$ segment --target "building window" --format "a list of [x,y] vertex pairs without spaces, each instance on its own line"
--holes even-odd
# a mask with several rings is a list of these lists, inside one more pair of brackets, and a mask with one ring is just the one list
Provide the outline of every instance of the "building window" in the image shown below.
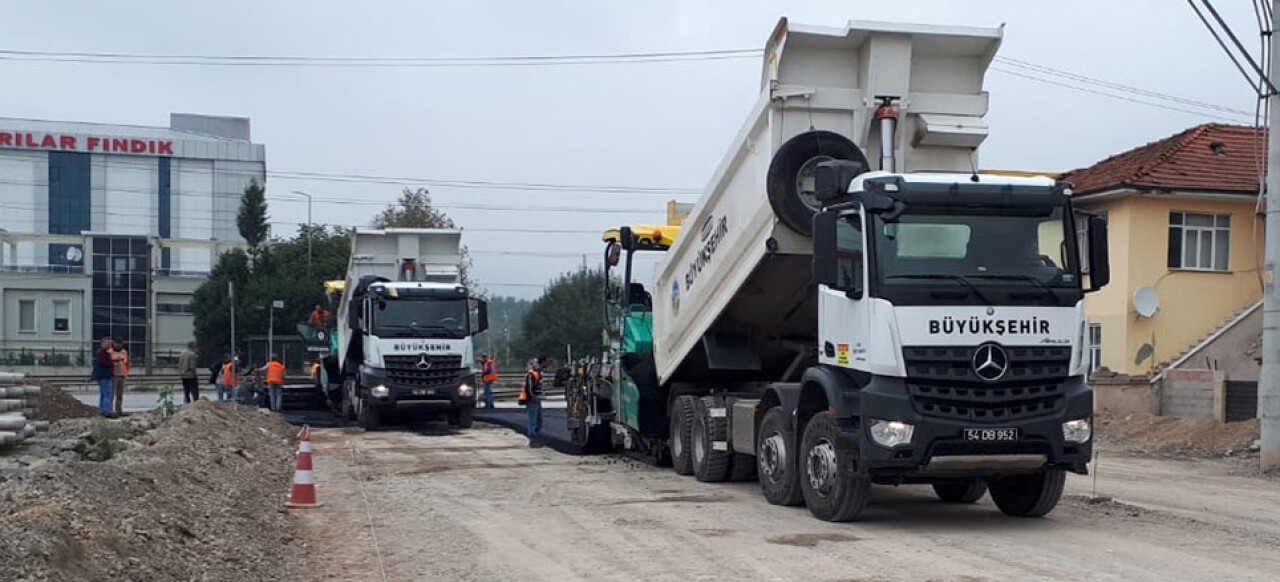
[[156,308],[157,313],[174,314],[189,314],[193,313],[192,309],[190,304],[180,303],[157,303]]
[[1088,369],[1090,377],[1101,365],[1102,347],[1102,328],[1101,324],[1090,323],[1088,327],[1088,356],[1089,367]]
[[36,304],[35,300],[18,300],[19,324],[18,332],[22,333],[37,333],[36,316]]
[[54,300],[53,305],[53,318],[54,316],[53,331],[56,333],[70,333],[71,329],[70,324],[70,300]]
[[1168,268],[1177,269],[1214,271],[1226,272],[1229,268],[1230,234],[1230,216],[1171,212],[1170,218],[1168,258]]

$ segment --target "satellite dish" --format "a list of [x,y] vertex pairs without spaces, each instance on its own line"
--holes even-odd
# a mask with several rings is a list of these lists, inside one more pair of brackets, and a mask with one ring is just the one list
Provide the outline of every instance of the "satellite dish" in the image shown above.
[[69,263],[79,263],[83,257],[83,252],[79,247],[71,246],[66,249],[65,258]]
[[1143,286],[1136,290],[1133,297],[1133,306],[1138,315],[1145,318],[1153,317],[1158,311],[1160,307],[1160,303],[1159,298],[1154,288],[1149,286]]
[[1154,352],[1153,346],[1149,343],[1144,343],[1139,349],[1134,364],[1136,365],[1140,365],[1145,361],[1153,356]]

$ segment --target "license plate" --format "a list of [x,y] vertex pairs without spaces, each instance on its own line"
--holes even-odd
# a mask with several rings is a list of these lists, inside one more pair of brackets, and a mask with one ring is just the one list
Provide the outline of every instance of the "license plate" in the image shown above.
[[1018,428],[966,428],[963,433],[966,441],[1009,442],[1018,440]]
[[428,389],[421,388],[417,389],[413,389],[412,394],[417,396],[434,395],[436,391],[433,389]]

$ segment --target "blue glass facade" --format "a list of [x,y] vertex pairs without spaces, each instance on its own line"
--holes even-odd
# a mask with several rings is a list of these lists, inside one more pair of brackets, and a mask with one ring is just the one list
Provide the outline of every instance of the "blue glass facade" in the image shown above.
[[90,182],[90,155],[86,153],[53,151],[49,153],[48,166],[48,204],[49,208],[48,221],[48,233],[53,234],[80,234],[91,229]]

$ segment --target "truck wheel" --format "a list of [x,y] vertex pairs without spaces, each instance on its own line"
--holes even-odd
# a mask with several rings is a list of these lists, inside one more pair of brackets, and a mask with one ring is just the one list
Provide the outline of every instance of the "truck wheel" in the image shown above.
[[463,407],[450,412],[448,416],[448,423],[453,426],[464,429],[470,429],[473,425],[473,409],[470,407]]
[[703,482],[723,482],[728,476],[731,455],[727,449],[727,422],[724,416],[711,416],[711,410],[718,407],[716,400],[710,396],[694,400],[693,423],[691,441],[694,475],[697,480]]
[[940,500],[947,503],[975,503],[987,493],[987,484],[979,479],[969,479],[967,480],[956,480],[940,481],[932,483],[932,487]]
[[670,431],[669,446],[671,454],[673,468],[678,475],[690,475],[694,473],[691,440],[695,397],[687,395],[677,396],[673,404],[670,416]]
[[864,168],[869,168],[865,155],[852,141],[842,135],[827,131],[811,131],[795,136],[782,145],[773,156],[768,170],[766,186],[770,205],[780,220],[794,231],[806,236],[811,235],[813,215],[822,208],[822,202],[818,201],[813,192],[814,172],[818,163],[834,160],[846,160],[860,162]]
[[757,436],[756,449],[759,480],[764,497],[773,505],[792,506],[800,505],[804,500],[798,478],[798,467],[796,460],[794,438],[787,438],[788,415],[779,407],[774,407],[765,414]]
[[1051,469],[1037,474],[1006,477],[990,481],[990,491],[992,499],[1002,512],[1009,516],[1022,517],[1042,517],[1054,509],[1061,498],[1064,488],[1066,476],[1065,471],[1058,469]]
[[869,478],[850,474],[847,468],[842,472],[839,467],[836,445],[840,431],[832,414],[824,411],[813,416],[805,428],[800,449],[799,463],[801,468],[800,484],[804,499],[811,513],[817,518],[831,522],[843,522],[852,520],[864,509],[868,501],[871,484]]
[[357,416],[357,422],[360,428],[367,430],[375,430],[379,428],[380,424],[380,415],[377,407],[366,399],[361,402]]

